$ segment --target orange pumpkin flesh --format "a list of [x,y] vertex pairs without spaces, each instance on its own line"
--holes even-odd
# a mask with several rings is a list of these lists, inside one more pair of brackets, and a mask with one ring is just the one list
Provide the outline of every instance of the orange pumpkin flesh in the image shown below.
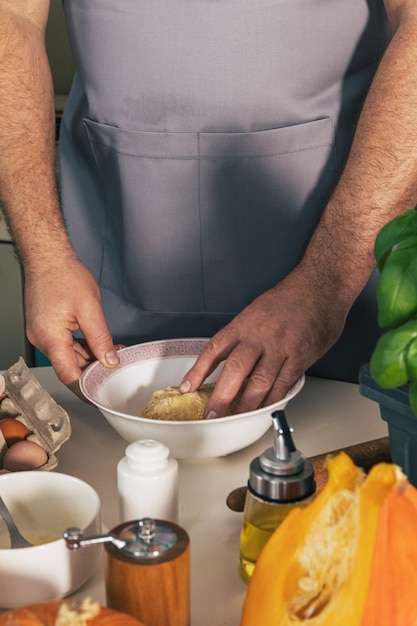
[[[371,626],[371,622],[361,620],[367,603],[380,514],[381,510],[389,495],[395,492],[394,486],[405,484],[405,478],[397,466],[389,464],[379,464],[373,468],[367,477],[346,454],[342,453],[328,460],[327,466],[329,477],[325,488],[308,507],[294,509],[268,541],[259,558],[247,592],[242,614],[241,626],[294,626],[302,624],[312,626],[334,626],[342,622],[350,626]],[[382,626],[382,622],[375,621],[375,625]],[[386,622],[393,626],[399,622]],[[412,519],[417,520],[416,513]],[[411,626],[412,622],[403,625]]]
[[366,603],[361,626],[417,626],[417,594],[415,588],[415,581],[417,570],[417,491],[410,483],[406,482],[397,485],[389,494],[384,502],[381,510],[375,544],[375,551]]
[[[57,617],[63,603],[71,603],[71,601],[54,601],[52,602],[42,602],[15,609],[0,616],[0,626],[55,626]],[[85,626],[145,626],[129,615],[105,607],[100,607],[99,613],[95,616],[85,622]]]

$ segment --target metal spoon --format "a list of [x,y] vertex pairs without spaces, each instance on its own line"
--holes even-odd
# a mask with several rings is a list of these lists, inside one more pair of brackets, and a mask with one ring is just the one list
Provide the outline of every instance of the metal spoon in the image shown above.
[[8,529],[11,541],[11,548],[22,548],[31,547],[34,545],[28,541],[22,536],[17,527],[7,507],[0,495],[0,514],[4,521]]

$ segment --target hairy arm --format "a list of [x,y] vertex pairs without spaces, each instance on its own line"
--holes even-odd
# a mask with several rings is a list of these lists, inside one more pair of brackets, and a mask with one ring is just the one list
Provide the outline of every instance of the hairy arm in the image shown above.
[[19,252],[27,270],[53,258],[54,251],[49,248],[48,241],[59,241],[66,249],[70,250],[58,204],[55,173],[54,112],[53,85],[44,44],[44,35],[48,14],[49,0],[18,2],[0,0],[1,17],[0,24],[0,78],[1,82],[0,97],[0,187],[1,195]]
[[100,306],[98,288],[89,272],[80,263],[68,238],[60,208],[55,171],[55,121],[53,85],[45,47],[44,37],[49,11],[49,0],[0,0],[0,194],[9,226],[25,273],[25,298],[28,339],[48,356],[62,381],[76,388],[81,369],[91,356],[73,337],[72,332],[81,328],[94,356],[104,362],[117,363],[117,356]]
[[319,274],[315,279],[340,294],[347,304],[352,303],[366,282],[375,264],[373,253],[375,238],[382,226],[396,215],[415,206],[417,202],[417,77],[415,71],[417,60],[417,3],[412,0],[386,0],[385,4],[393,31],[393,37],[375,77],[357,126],[355,137],[346,167],[313,237],[300,267]]
[[[384,0],[393,33],[392,40],[380,64],[362,111],[349,158],[345,169],[300,264],[278,285],[255,300],[227,326],[214,336],[194,366],[185,376],[181,390],[195,390],[220,361],[226,361],[208,408],[211,417],[222,416],[245,376],[251,376],[238,410],[246,411],[281,398],[301,374],[324,354],[340,336],[349,310],[366,283],[375,266],[373,252],[376,235],[382,226],[396,215],[417,205],[417,30],[417,3],[413,0]],[[285,301],[285,310],[279,305]]]

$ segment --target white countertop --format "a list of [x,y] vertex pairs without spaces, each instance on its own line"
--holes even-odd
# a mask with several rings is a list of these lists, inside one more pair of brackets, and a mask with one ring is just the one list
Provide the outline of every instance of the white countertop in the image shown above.
[[[190,534],[191,560],[191,626],[238,626],[246,588],[238,574],[239,539],[242,514],[230,511],[226,504],[227,495],[235,488],[246,484],[250,461],[273,444],[270,431],[257,442],[244,450],[222,458],[202,460],[179,460],[179,523]],[[294,428],[293,436],[296,446],[308,457],[386,436],[387,427],[380,417],[378,404],[360,395],[357,385],[307,377],[305,386],[298,396],[287,405],[286,414],[290,426]],[[101,499],[103,530],[108,530],[119,524],[116,483],[116,466],[127,444],[107,423],[97,409],[79,400],[60,383],[49,366],[32,370],[41,384],[70,415],[73,435],[58,453],[59,464],[55,471],[71,474],[84,480],[96,489]],[[102,570],[98,572],[74,597],[90,596],[105,605],[105,595]]]

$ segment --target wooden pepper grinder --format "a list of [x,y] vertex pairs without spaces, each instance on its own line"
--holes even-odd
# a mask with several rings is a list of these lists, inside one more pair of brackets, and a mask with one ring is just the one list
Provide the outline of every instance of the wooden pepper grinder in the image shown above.
[[117,537],[128,541],[125,548],[121,550],[111,543],[105,545],[105,570],[107,605],[113,609],[126,612],[149,626],[189,626],[190,614],[190,597],[189,590],[190,568],[189,537],[185,530],[173,523],[146,518],[134,523],[130,522],[119,525],[112,531]]
[[116,610],[127,613],[148,626],[190,626],[190,560],[189,537],[185,530],[173,522],[145,518],[137,521],[126,522],[116,527],[107,535],[83,538],[80,529],[72,528],[66,530],[64,536],[70,549],[75,549],[100,542],[105,544],[105,577],[107,606]]

